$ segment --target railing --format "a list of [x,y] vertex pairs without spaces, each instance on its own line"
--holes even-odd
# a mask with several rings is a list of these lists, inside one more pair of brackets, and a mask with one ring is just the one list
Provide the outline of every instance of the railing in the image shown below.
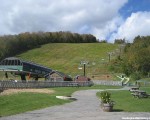
[[115,86],[122,86],[122,82],[118,81],[113,81],[107,80],[109,81],[105,80],[93,80],[93,83],[98,85],[102,85]]
[[92,86],[93,84],[93,82],[91,81],[79,81],[81,82],[69,81],[55,82],[47,81],[0,81],[0,91],[4,90],[5,89],[16,89],[31,88],[42,88],[57,87],[77,87],[88,86]]
[[137,81],[136,85],[140,87],[143,86],[148,86],[146,87],[150,86],[150,81],[146,81],[142,80],[144,81]]

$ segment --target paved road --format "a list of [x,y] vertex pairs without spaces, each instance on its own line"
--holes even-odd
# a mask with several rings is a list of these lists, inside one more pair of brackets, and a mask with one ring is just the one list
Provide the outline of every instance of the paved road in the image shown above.
[[73,94],[73,97],[77,98],[77,101],[71,102],[73,103],[68,103],[64,105],[51,107],[39,110],[37,110],[20,114],[11,116],[5,117],[0,118],[0,120],[122,120],[128,117],[138,117],[143,118],[141,117],[149,118],[150,120],[150,113],[142,112],[144,113],[138,112],[131,113],[125,112],[103,112],[101,108],[100,107],[100,103],[97,97],[96,96],[96,92],[100,91],[98,90],[86,90],[82,91],[78,91]]

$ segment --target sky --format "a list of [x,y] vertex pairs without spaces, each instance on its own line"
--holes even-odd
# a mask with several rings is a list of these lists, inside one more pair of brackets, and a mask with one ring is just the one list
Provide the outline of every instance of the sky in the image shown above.
[[129,42],[133,42],[134,38],[139,35],[144,36],[150,35],[150,0],[0,0],[0,35],[4,35],[17,34],[25,32],[37,32],[41,31],[45,32],[68,31],[83,34],[91,34],[95,36],[99,40],[106,40],[111,43],[113,43],[115,39],[124,39]]

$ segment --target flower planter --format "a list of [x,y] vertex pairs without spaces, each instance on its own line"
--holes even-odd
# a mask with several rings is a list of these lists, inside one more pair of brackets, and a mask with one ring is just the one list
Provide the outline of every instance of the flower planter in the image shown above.
[[102,91],[100,94],[101,106],[103,110],[103,111],[110,112],[113,110],[114,101],[111,100],[111,93],[110,93],[107,91]]
[[113,105],[108,103],[104,103],[102,106],[103,111],[107,112],[111,112],[113,109]]

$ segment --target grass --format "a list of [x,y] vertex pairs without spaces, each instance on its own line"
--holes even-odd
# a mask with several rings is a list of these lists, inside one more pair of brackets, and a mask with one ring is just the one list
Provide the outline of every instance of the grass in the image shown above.
[[4,116],[20,113],[27,111],[31,111],[37,109],[48,107],[48,106],[59,105],[69,102],[69,101],[60,100],[56,99],[54,95],[45,94],[33,93],[35,94],[31,93],[20,93],[18,94],[11,95],[5,96],[1,96],[0,99],[0,116]]
[[66,100],[62,100],[56,99],[56,96],[62,95],[66,96],[70,96],[73,92],[80,90],[93,89],[98,89],[115,88],[119,88],[121,87],[111,86],[103,86],[95,85],[97,86],[87,87],[78,87],[80,88],[74,87],[66,87],[50,88],[51,89],[55,90],[55,93],[51,94],[47,94],[33,93],[21,93],[10,95],[0,96],[0,116],[6,116],[20,113],[28,111],[33,111],[31,110],[39,109],[51,106],[57,105],[61,105],[72,101]]
[[[106,73],[108,72],[106,64],[104,64],[108,62],[108,52],[110,52],[115,51],[118,47],[119,46],[115,44],[101,43],[82,43],[78,44],[70,43],[50,43],[52,44],[47,44],[40,47],[41,48],[36,48],[16,56],[25,60],[32,61],[39,64],[46,66],[55,70],[57,70],[66,73],[66,74],[74,76],[79,74],[83,74],[83,70],[79,70],[78,67],[84,67],[79,63],[84,60],[85,60],[89,62],[89,63],[86,67],[86,73],[87,75],[91,74],[95,74]],[[95,65],[92,64],[95,63]]]
[[[110,96],[112,96],[112,100],[115,101],[114,110],[115,111],[120,112],[118,111],[131,112],[150,112],[150,98],[140,98],[142,99],[135,98],[131,95],[129,91],[110,91],[112,95]],[[150,93],[150,87],[142,87],[141,90],[145,90],[148,93]],[[98,97],[100,94],[101,93],[97,93]]]
[[[79,87],[81,88],[73,87],[67,87],[49,88],[55,90],[55,93],[51,94],[30,93],[21,93],[10,95],[0,96],[0,116],[7,116],[11,115],[25,112],[52,106],[57,105],[61,105],[72,101],[68,100],[62,100],[56,99],[56,96],[62,95],[66,96],[70,96],[73,92],[80,90],[95,89],[117,89],[122,87],[112,86],[106,86],[94,85],[96,86],[88,87]],[[118,111],[117,112],[121,111],[128,112],[150,112],[150,105],[149,98],[145,98],[141,99],[133,98],[129,91],[110,91],[112,95],[112,98],[115,102],[114,111]],[[145,90],[146,92],[150,93],[150,88],[148,87],[142,87],[141,90]],[[97,95],[99,94],[98,92]]]

